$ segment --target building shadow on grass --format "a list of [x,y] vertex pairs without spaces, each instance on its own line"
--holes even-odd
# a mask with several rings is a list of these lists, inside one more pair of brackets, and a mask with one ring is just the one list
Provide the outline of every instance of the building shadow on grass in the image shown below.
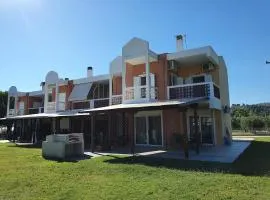
[[251,145],[241,154],[237,160],[230,164],[229,163],[211,162],[205,161],[183,160],[178,159],[162,158],[154,157],[150,155],[146,156],[121,157],[107,160],[103,161],[112,164],[129,164],[127,165],[135,164],[144,165],[154,167],[162,167],[171,169],[175,169],[187,171],[195,171],[217,173],[222,173],[239,174],[247,176],[270,176],[270,157],[268,152],[270,152],[270,142],[256,141],[252,141]]
[[42,144],[40,143],[33,144],[31,143],[11,143],[10,142],[9,147],[22,148],[29,148],[40,149],[42,148]]
[[75,156],[62,159],[58,159],[49,157],[45,157],[43,156],[44,159],[52,161],[55,161],[59,163],[67,162],[76,163],[83,160],[87,160],[92,158],[93,157],[85,154],[81,156]]

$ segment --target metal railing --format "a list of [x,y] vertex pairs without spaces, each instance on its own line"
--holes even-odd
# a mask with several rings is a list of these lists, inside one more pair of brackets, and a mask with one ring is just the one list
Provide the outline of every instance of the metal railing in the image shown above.
[[122,102],[122,95],[113,95],[112,98],[111,104],[114,105],[121,104]]
[[17,115],[24,115],[25,114],[25,110],[23,109],[19,109],[17,113]]
[[64,102],[58,102],[58,111],[65,111],[66,109],[66,103]]
[[28,111],[29,114],[33,114],[44,113],[44,107],[39,107],[37,108],[29,108]]
[[73,110],[84,109],[89,109],[90,107],[90,109],[102,107],[109,106],[109,98],[103,98],[101,99],[94,99],[83,101],[81,101],[73,102]]
[[[138,100],[147,98],[148,88],[147,86],[139,86],[135,87],[127,87],[125,91],[125,100]],[[150,99],[156,99],[158,96],[158,88],[156,87],[150,87]]]
[[101,99],[94,99],[90,101],[90,108],[97,108],[102,107],[109,106],[109,98],[105,98]]
[[202,83],[187,84],[171,86],[167,87],[168,99],[172,100],[173,99],[186,99],[202,97],[208,97],[212,96],[218,98],[220,98],[219,89],[213,82],[206,82]]
[[47,105],[47,112],[50,113],[55,113],[56,111],[56,102],[48,102]]
[[15,109],[9,109],[9,116],[14,116],[15,114]]

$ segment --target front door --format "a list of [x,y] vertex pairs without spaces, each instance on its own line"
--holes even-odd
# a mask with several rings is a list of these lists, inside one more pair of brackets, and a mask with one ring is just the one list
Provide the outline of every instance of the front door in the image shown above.
[[162,134],[161,117],[162,116],[158,115],[153,116],[149,115],[147,116],[141,116],[135,117],[135,135],[136,141],[135,141],[137,145],[144,145],[161,146],[162,144]]

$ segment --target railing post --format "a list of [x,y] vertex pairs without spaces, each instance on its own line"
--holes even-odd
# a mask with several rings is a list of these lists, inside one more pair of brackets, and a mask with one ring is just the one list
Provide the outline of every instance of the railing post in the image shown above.
[[94,108],[94,100],[92,100],[94,99],[90,100],[90,109]]

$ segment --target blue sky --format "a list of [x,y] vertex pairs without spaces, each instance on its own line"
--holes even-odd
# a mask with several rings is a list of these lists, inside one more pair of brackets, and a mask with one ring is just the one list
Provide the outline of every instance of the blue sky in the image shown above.
[[270,58],[270,1],[256,1],[202,0],[191,1],[171,0],[164,1],[158,0],[146,0],[142,1],[120,0],[115,1],[111,0],[37,0],[0,0],[0,90],[7,90],[12,85],[16,85],[19,90],[23,91],[40,90],[39,83],[45,79],[46,73],[51,70],[57,71],[61,77],[78,78],[86,75],[86,66],[94,66],[94,74],[108,73],[109,64],[112,59],[121,54],[121,48],[128,40],[135,36],[140,37],[150,42],[150,48],[158,53],[175,51],[175,35],[181,33],[187,34],[187,47],[192,48],[207,45],[212,45],[218,54],[224,56],[228,68],[231,103],[257,103],[270,101],[270,65],[265,65],[265,60]]

